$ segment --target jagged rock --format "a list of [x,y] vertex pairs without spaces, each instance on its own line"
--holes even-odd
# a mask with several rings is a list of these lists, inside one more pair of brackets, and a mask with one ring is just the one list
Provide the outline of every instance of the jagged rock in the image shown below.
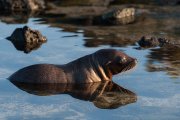
[[18,28],[13,32],[11,36],[7,38],[7,39],[11,41],[16,48],[18,50],[25,51],[23,52],[28,53],[32,50],[39,48],[41,45],[42,44],[46,42],[47,41],[46,37],[42,36],[42,35],[39,31],[30,29],[29,27],[25,26],[22,28]]
[[144,48],[156,47],[159,46],[161,47],[166,45],[177,46],[177,44],[175,44],[175,43],[171,41],[166,38],[160,38],[149,36],[143,36],[138,42],[139,45]]
[[148,36],[143,36],[138,42],[138,44],[142,47],[154,47],[159,46],[159,43],[157,38],[153,37],[148,37],[150,36],[146,37]]
[[45,9],[45,4],[44,0],[0,0],[0,9],[2,10],[17,11],[33,11]]
[[105,19],[118,19],[126,17],[133,16],[135,15],[135,8],[126,8],[122,9],[116,9],[104,14],[103,16],[102,14],[102,18]]
[[127,24],[131,23],[135,21],[135,8],[126,8],[122,9],[116,9],[106,13],[101,16],[101,21],[108,24],[118,25],[119,24]]

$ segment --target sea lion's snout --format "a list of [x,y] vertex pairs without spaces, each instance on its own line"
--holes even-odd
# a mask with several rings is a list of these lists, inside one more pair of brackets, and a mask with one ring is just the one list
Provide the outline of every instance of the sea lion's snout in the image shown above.
[[128,59],[130,60],[127,62],[127,65],[128,69],[126,70],[129,70],[135,67],[138,62],[136,58],[129,57]]
[[114,55],[114,59],[110,62],[108,66],[110,70],[113,75],[122,72],[132,69],[137,63],[137,59],[135,58],[133,58],[124,53],[120,52],[121,51],[116,51]]
[[138,62],[136,58],[133,58],[128,56],[127,59],[128,59],[127,64],[134,63],[136,65]]

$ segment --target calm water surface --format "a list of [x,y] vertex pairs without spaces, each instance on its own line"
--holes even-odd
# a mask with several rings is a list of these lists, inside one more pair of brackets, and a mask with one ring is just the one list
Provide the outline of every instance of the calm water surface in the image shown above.
[[[136,46],[131,44],[129,45],[125,43],[120,45],[118,43],[110,44],[113,42],[102,42],[98,45],[90,44],[92,46],[87,46],[87,40],[94,42],[97,36],[89,34],[87,36],[87,30],[80,27],[72,30],[68,30],[60,25],[59,26],[51,24],[41,18],[29,18],[27,23],[8,24],[5,22],[0,21],[0,100],[0,119],[5,120],[36,119],[40,120],[49,119],[57,119],[98,120],[102,119],[107,120],[111,119],[116,120],[180,120],[180,49],[178,48],[168,49],[158,48],[142,50],[135,49]],[[137,95],[137,101],[133,103],[118,107],[115,109],[99,109],[93,102],[77,99],[67,94],[60,94],[48,96],[38,96],[21,90],[7,80],[8,77],[16,71],[26,66],[39,63],[43,63],[64,64],[83,56],[94,52],[103,48],[112,48],[123,51],[133,57],[137,58],[138,64],[134,70],[113,77],[113,81],[119,85],[133,92]],[[43,44],[39,49],[35,50],[28,54],[16,50],[12,43],[4,38],[8,37],[17,27],[24,27],[22,26],[27,25],[33,29],[39,30],[42,34],[46,36],[48,40],[47,43]],[[176,27],[175,31],[169,31],[172,29],[167,27],[166,31],[159,31],[158,34],[166,32],[176,38],[180,38],[178,34],[180,26]],[[130,34],[134,34],[134,30],[125,30]],[[130,29],[135,27],[135,25],[129,25]],[[176,17],[175,24],[180,19]],[[137,35],[139,33],[142,31],[137,31]],[[159,25],[161,30],[162,24]],[[112,35],[112,39],[115,39]]]

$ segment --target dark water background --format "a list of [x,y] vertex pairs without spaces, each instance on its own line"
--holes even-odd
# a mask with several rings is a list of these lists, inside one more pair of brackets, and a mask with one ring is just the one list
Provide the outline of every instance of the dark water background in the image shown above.
[[[44,14],[23,15],[14,13],[8,14],[1,14],[0,19],[0,119],[4,120],[37,119],[39,120],[50,119],[97,120],[102,119],[107,120],[111,119],[116,120],[180,120],[180,47],[172,47],[162,48],[158,47],[149,49],[141,50],[135,49],[137,46],[136,42],[142,35],[154,35],[167,37],[177,42],[180,42],[180,6],[142,6],[135,6],[141,14],[142,13],[135,23],[126,25],[114,26],[100,26],[90,24],[89,19],[85,17],[83,10],[88,9],[87,11],[90,11],[88,16],[93,16],[93,14],[100,14],[99,11],[104,11],[107,7],[74,7],[59,7],[57,11],[48,11]],[[8,77],[16,71],[26,66],[39,63],[65,64],[73,60],[96,51],[103,48],[112,48],[123,51],[133,57],[137,58],[138,64],[135,69],[129,72],[120,74],[113,77],[113,81],[119,85],[133,92],[137,95],[137,101],[133,103],[113,109],[101,109],[97,107],[90,101],[85,101],[74,98],[69,95],[65,94],[46,96],[37,96],[26,92],[19,89],[7,80]],[[5,39],[7,37],[18,27],[22,27],[27,24],[30,28],[39,30],[44,35],[47,37],[48,41],[38,49],[26,54],[21,51],[17,51],[11,42]],[[79,19],[84,22],[79,23]],[[110,6],[108,9],[112,8],[114,6]]]

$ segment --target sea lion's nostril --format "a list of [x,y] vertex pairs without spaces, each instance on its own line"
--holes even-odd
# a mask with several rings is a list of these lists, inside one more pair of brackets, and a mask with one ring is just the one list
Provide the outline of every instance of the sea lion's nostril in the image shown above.
[[136,65],[138,62],[139,61],[135,58],[132,58],[131,57],[130,62],[134,62]]

